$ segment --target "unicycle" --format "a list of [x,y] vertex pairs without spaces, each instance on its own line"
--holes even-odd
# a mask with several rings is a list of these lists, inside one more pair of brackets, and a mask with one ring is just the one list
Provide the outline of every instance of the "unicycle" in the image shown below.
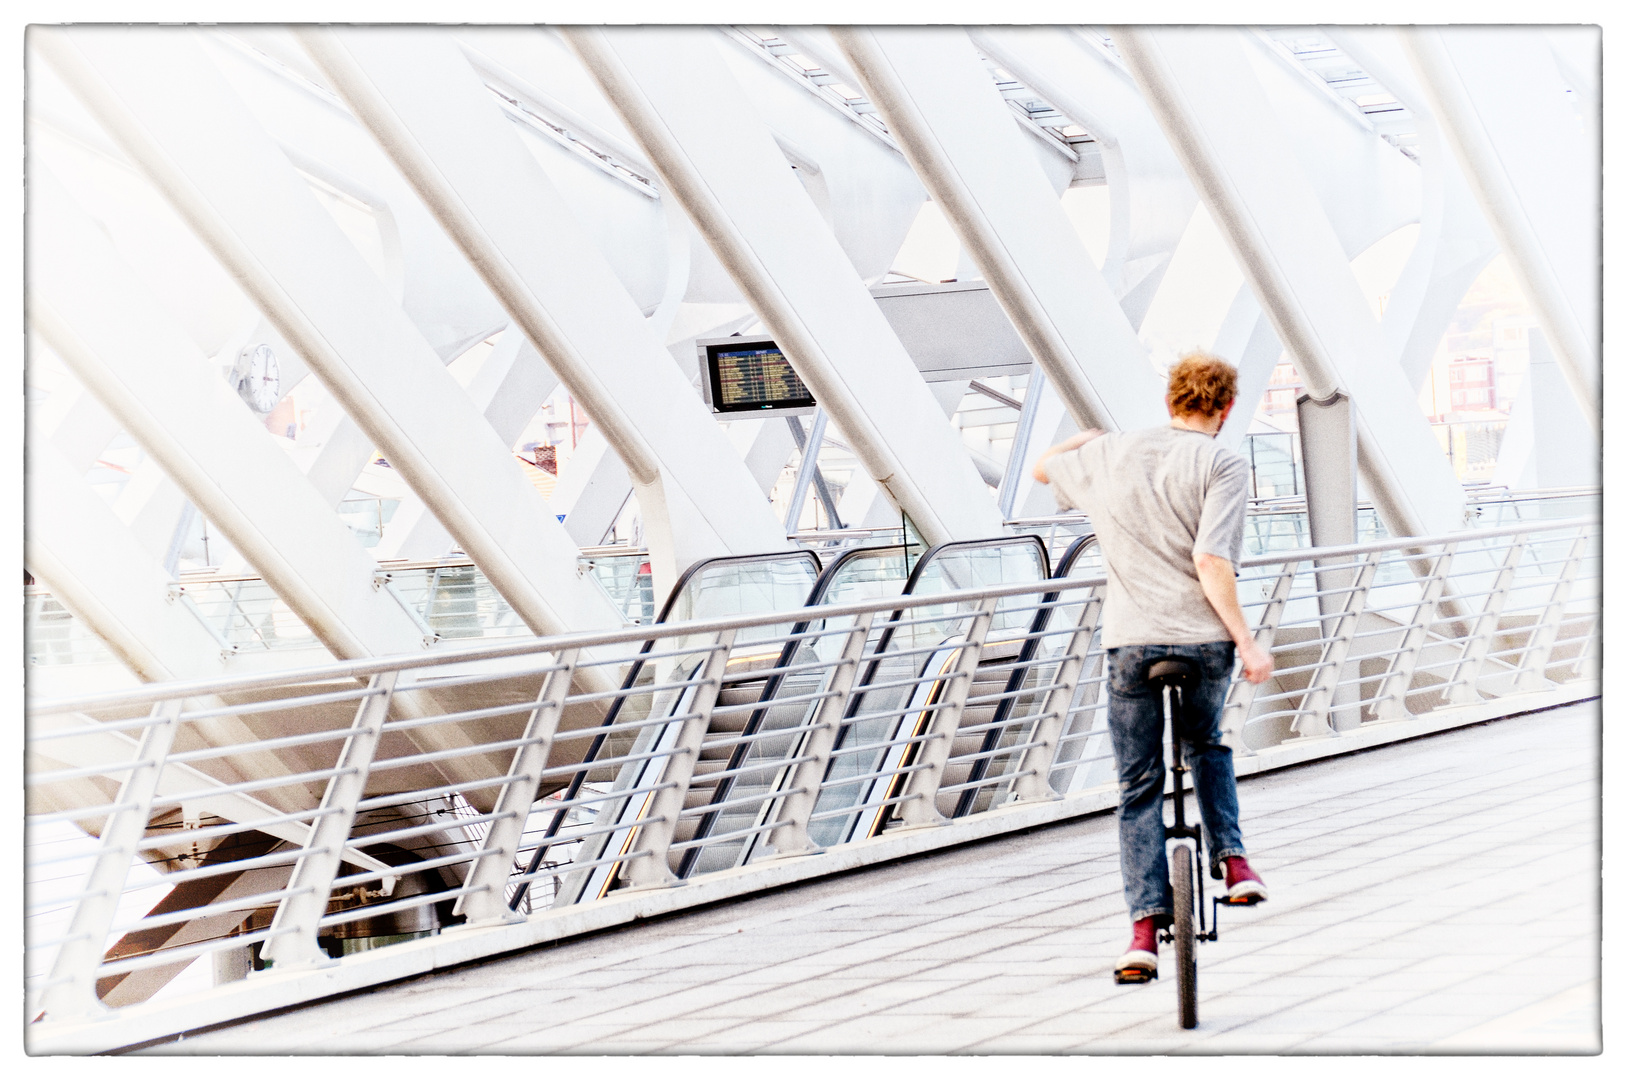
[[[1222,893],[1213,898],[1212,921],[1207,916],[1202,878],[1198,870],[1202,860],[1202,829],[1185,822],[1185,778],[1189,768],[1184,764],[1178,719],[1182,716],[1186,691],[1197,682],[1199,671],[1193,662],[1179,658],[1168,658],[1155,662],[1148,671],[1148,680],[1159,693],[1170,744],[1174,824],[1166,827],[1166,838],[1172,845],[1169,863],[1174,912],[1171,926],[1159,933],[1160,941],[1174,944],[1177,970],[1180,1025],[1187,1030],[1198,1026],[1196,943],[1218,939],[1218,908],[1221,903],[1250,907],[1254,900],[1232,901]],[[1211,869],[1215,878],[1222,877],[1217,867]]]

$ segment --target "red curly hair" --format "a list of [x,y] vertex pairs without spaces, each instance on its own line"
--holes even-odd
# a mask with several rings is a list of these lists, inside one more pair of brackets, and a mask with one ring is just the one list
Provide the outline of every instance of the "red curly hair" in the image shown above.
[[1194,415],[1208,417],[1220,414],[1236,397],[1237,369],[1222,358],[1201,351],[1184,353],[1168,373],[1167,403],[1175,415]]

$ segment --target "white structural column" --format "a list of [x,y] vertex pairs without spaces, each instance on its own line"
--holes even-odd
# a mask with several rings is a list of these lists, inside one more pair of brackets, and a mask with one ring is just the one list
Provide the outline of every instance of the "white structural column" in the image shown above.
[[353,658],[423,650],[423,633],[396,602],[373,587],[376,563],[209,364],[186,333],[165,316],[163,307],[119,257],[111,243],[71,201],[50,172],[36,167],[31,177],[30,314],[33,325],[131,435],[146,449],[336,657]]
[[1559,365],[1589,422],[1601,427],[1601,402],[1598,392],[1600,231],[1598,155],[1587,145],[1587,125],[1574,112],[1549,47],[1535,34],[1514,34],[1501,27],[1454,27],[1446,29],[1416,28],[1404,32],[1403,41],[1434,114],[1546,331]]
[[1033,152],[962,29],[950,28],[840,29],[832,32],[904,153],[978,265],[996,298],[1077,424],[1109,430],[1135,429],[1160,422],[1162,387],[1131,324],[1066,217]]
[[1110,194],[1111,231],[1101,271],[1133,328],[1139,329],[1191,218],[1198,200],[1177,159],[1128,73],[1101,48],[1086,41],[1078,28],[991,26],[968,30],[977,47],[1090,132],[1098,146]]
[[620,622],[611,602],[576,573],[577,550],[484,419],[375,274],[220,77],[190,34],[167,28],[107,27],[40,32],[35,43],[119,143],[143,169],[374,441],[405,481],[423,498],[527,626],[540,634],[608,627]]
[[1228,29],[1123,29],[1114,40],[1137,80],[1297,366],[1312,398],[1324,401],[1342,389],[1355,401],[1361,474],[1379,513],[1393,535],[1429,535],[1462,527],[1464,494],[1415,400],[1415,392],[1392,355],[1348,265],[1348,261],[1235,37],[1239,31]]
[[898,339],[713,44],[711,30],[694,28],[563,30],[656,167],[667,191],[681,202],[804,381],[844,434],[865,470],[931,542],[991,536],[1001,532],[1000,515],[955,431],[945,420]]
[[311,29],[301,34],[305,46],[454,239],[513,318],[600,427],[634,481],[659,593],[667,591],[680,572],[703,557],[780,550],[787,542],[761,501],[750,497],[755,487],[747,470],[589,236],[449,36],[423,28],[374,28],[349,31]]

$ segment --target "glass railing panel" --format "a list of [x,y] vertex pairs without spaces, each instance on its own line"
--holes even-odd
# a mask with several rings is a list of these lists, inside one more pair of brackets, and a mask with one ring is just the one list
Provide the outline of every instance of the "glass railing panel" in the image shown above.
[[320,647],[320,643],[294,612],[283,602],[262,578],[183,582],[183,601],[213,634],[243,652]]
[[646,625],[654,621],[656,612],[652,575],[647,552],[638,551],[625,554],[583,556],[582,563],[603,588],[628,624]]
[[116,663],[116,658],[99,636],[64,607],[49,593],[37,590],[25,591],[25,617],[27,657],[30,665],[62,665]]

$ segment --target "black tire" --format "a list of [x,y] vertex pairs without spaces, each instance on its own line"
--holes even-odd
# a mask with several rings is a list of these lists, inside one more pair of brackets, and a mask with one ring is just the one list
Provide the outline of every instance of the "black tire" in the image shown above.
[[1174,846],[1171,870],[1171,879],[1174,903],[1174,941],[1177,967],[1180,1020],[1182,1028],[1191,1029],[1197,1027],[1197,983],[1193,870],[1191,848],[1184,844]]

